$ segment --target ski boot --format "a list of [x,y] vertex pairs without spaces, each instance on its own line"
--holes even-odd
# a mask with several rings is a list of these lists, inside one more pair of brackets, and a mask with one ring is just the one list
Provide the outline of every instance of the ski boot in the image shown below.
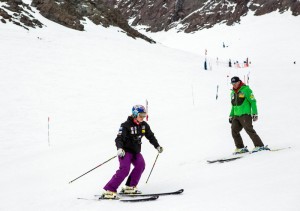
[[124,186],[120,192],[120,194],[131,194],[129,195],[137,194],[141,194],[142,192],[137,189],[137,188],[133,186],[133,187],[128,186]]
[[115,200],[119,199],[116,192],[111,191],[107,190],[104,192],[103,192],[100,198],[101,199],[111,199]]
[[249,152],[249,149],[248,151],[247,146],[243,148],[236,148],[234,153],[232,154],[234,155],[241,154]]
[[266,146],[259,146],[261,147],[258,146],[253,149],[252,152],[253,153],[265,150],[270,150],[270,147],[269,149],[267,144]]

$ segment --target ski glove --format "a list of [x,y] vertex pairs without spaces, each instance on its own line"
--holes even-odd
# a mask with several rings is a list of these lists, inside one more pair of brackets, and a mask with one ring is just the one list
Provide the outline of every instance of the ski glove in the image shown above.
[[252,115],[252,119],[254,122],[258,120],[258,115]]
[[232,124],[233,117],[229,117],[229,123]]
[[156,148],[159,153],[162,153],[163,151],[163,147],[159,146]]
[[123,157],[125,156],[125,151],[121,148],[119,148],[117,152],[117,155],[122,158]]

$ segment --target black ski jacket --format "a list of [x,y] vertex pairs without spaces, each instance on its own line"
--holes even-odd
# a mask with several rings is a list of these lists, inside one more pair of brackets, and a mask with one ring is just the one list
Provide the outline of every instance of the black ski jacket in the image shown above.
[[150,128],[150,126],[144,121],[138,124],[135,123],[133,117],[129,116],[127,120],[123,123],[122,123],[120,128],[116,140],[115,138],[116,145],[118,149],[121,148],[125,150],[125,152],[129,152],[135,154],[137,154],[141,152],[142,137],[145,136],[156,149],[159,145],[157,140]]

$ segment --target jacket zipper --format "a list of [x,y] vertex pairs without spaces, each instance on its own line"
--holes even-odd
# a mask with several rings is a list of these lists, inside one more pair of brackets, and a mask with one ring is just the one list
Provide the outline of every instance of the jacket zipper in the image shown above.
[[238,93],[235,93],[235,106],[237,106],[237,101]]

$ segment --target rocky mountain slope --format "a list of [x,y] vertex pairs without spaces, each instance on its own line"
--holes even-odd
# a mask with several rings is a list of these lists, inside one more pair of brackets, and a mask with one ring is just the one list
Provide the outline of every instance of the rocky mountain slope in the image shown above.
[[203,29],[212,27],[217,24],[223,24],[232,25],[240,22],[242,16],[252,13],[257,16],[276,11],[282,12],[291,11],[292,15],[297,16],[300,14],[300,0],[196,0],[99,0],[32,0],[31,5],[26,4],[21,0],[0,0],[0,21],[3,23],[12,22],[27,29],[30,27],[43,27],[43,23],[34,18],[34,11],[32,7],[36,9],[46,18],[70,28],[77,30],[84,30],[83,20],[89,19],[96,24],[106,27],[111,26],[120,27],[127,35],[144,39],[150,42],[154,41],[140,33],[132,27],[143,25],[147,31],[156,32],[173,28],[188,33]]
[[8,22],[11,22],[26,29],[30,28],[42,27],[43,25],[40,21],[34,18],[34,12],[30,6],[30,5],[23,3],[22,0],[0,0],[0,21],[5,24]]
[[38,20],[34,19],[34,12],[32,8],[36,8],[42,15],[48,19],[65,26],[73,29],[83,31],[84,29],[83,21],[87,18],[97,25],[101,25],[105,27],[116,26],[120,28],[129,36],[136,38],[141,38],[151,43],[156,42],[140,33],[128,25],[128,21],[122,16],[120,11],[116,9],[110,8],[100,0],[33,0],[31,5],[26,4],[21,0],[0,0],[0,21],[3,23],[12,22],[27,29],[30,27],[34,28],[37,27],[43,27],[43,24]]
[[107,5],[119,9],[124,17],[132,20],[132,26],[145,25],[148,31],[155,32],[169,29],[175,27],[179,30],[187,33],[203,29],[212,27],[216,24],[221,23],[232,25],[240,22],[241,17],[246,15],[251,12],[258,16],[273,12],[277,10],[281,13],[291,10],[293,16],[298,16],[300,13],[300,1],[296,0],[196,0],[198,1],[192,0],[103,0]]

